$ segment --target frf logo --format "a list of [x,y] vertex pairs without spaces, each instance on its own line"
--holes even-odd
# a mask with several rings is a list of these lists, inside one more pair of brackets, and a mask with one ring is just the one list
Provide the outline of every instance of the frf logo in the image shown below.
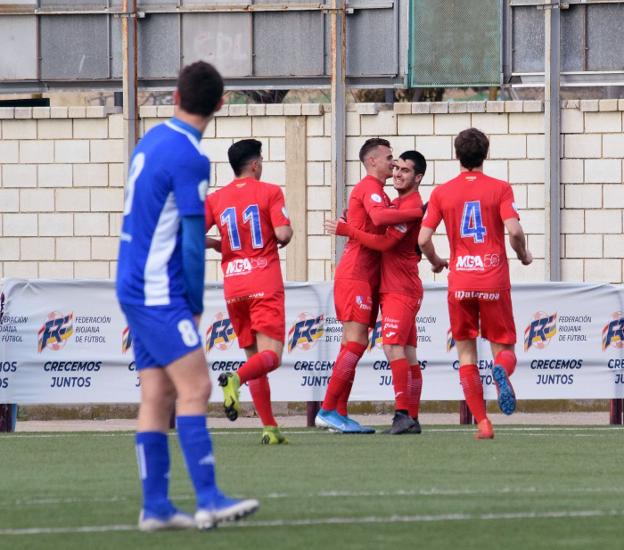
[[533,346],[538,349],[544,349],[557,332],[557,312],[548,316],[543,312],[537,312],[534,316],[534,320],[525,328],[524,351],[526,351]]
[[298,348],[306,351],[312,348],[324,334],[324,315],[313,317],[306,313],[301,313],[297,318],[296,322],[293,324],[288,333],[288,352],[290,353],[293,349]]
[[206,352],[208,352],[214,347],[221,351],[227,350],[232,344],[236,337],[235,333],[230,320],[225,314],[218,312],[206,332]]
[[122,354],[126,353],[131,349],[132,345],[132,336],[130,332],[129,327],[125,327],[125,328],[122,333],[122,348],[121,350]]
[[382,333],[382,326],[381,319],[378,319],[374,327],[369,333],[369,342],[367,350],[372,351],[375,347],[380,348],[382,347],[383,338]]
[[447,352],[449,352],[455,347],[456,343],[453,337],[451,328],[449,328],[447,332]]
[[621,312],[616,312],[612,315],[612,319],[602,330],[602,350],[605,351],[610,346],[620,349],[624,348],[624,314]]
[[38,331],[38,352],[40,353],[46,348],[56,351],[62,349],[73,334],[73,312],[65,316],[61,313],[57,312],[52,312],[48,314],[48,319]]

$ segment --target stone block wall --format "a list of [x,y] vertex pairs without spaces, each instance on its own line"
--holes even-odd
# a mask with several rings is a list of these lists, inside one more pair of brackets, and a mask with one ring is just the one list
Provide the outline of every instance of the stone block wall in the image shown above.
[[[123,121],[121,114],[98,107],[56,107],[48,108],[1,108],[0,118],[0,277],[53,278],[113,278],[123,203],[124,167]],[[396,153],[415,147],[424,154],[430,164],[420,192],[426,201],[435,185],[456,176],[458,164],[453,157],[453,138],[460,130],[474,125],[490,136],[491,146],[485,169],[488,174],[511,182],[535,262],[527,269],[512,259],[511,270],[514,282],[544,280],[544,117],[542,101],[511,101],[507,102],[360,104],[351,105],[347,117],[347,184],[349,191],[364,173],[356,155],[365,138],[379,136],[390,140]],[[562,199],[562,272],[564,280],[622,282],[624,253],[623,100],[580,100],[563,102],[561,187]],[[295,243],[307,259],[304,274],[308,280],[329,280],[332,275],[332,239],[323,232],[323,221],[332,216],[330,113],[325,105],[278,104],[274,105],[227,105],[210,124],[201,143],[213,162],[212,182],[219,187],[234,177],[227,162],[227,149],[237,139],[254,137],[263,142],[264,166],[263,179],[281,184],[297,213],[292,222],[303,226],[302,237]],[[173,115],[171,106],[141,107],[142,132]],[[218,280],[220,272],[217,256],[209,252],[207,277]],[[285,151],[294,138],[306,144],[295,162]],[[425,261],[421,269],[423,280],[434,280]],[[305,181],[287,181],[287,174],[304,173]],[[435,238],[442,253],[448,250],[443,234]],[[289,246],[282,253],[286,273],[289,253]],[[301,134],[293,135],[293,128],[302,128]],[[289,124],[294,118],[302,124]]]

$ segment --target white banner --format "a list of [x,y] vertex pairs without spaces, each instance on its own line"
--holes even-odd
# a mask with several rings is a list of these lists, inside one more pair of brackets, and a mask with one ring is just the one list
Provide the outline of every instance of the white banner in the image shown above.
[[[0,403],[138,403],[139,389],[126,320],[118,307],[112,281],[9,280],[4,284],[2,321],[0,325]],[[518,399],[587,399],[624,397],[624,291],[618,286],[603,284],[544,283],[515,285],[512,294],[518,339],[516,349],[518,364],[513,380]],[[282,366],[270,375],[274,401],[317,401],[323,398],[341,340],[341,326],[335,318],[331,283],[288,283],[286,290],[286,340]],[[419,358],[423,366],[423,400],[462,400],[456,352],[449,330],[446,285],[426,284],[422,308],[417,318]],[[220,373],[234,371],[245,361],[227,315],[221,285],[208,284],[205,295],[205,313],[200,326],[213,383]],[[371,333],[369,348],[358,365],[351,400],[391,401],[393,397],[391,371],[381,348],[380,323]],[[479,341],[480,369],[487,399],[496,398],[491,376],[492,358],[487,341]],[[211,401],[220,402],[221,392],[215,387]],[[246,387],[242,388],[242,400],[251,400]]]

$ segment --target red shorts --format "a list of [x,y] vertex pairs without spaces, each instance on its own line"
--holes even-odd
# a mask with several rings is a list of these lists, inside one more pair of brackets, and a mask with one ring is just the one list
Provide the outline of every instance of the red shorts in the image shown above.
[[283,343],[285,338],[285,316],[284,293],[278,292],[260,297],[247,296],[230,298],[226,299],[228,313],[239,343],[239,348],[246,348],[256,343],[255,333],[260,333]]
[[462,290],[448,291],[448,304],[452,335],[455,340],[473,340],[479,335],[491,342],[502,344],[516,344],[516,333],[512,307],[510,289],[504,290],[478,291]]
[[374,328],[377,318],[379,306],[379,301],[377,289],[373,288],[367,281],[352,279],[336,279],[334,283],[334,302],[337,319],[342,322],[351,321],[359,323]]
[[383,293],[380,297],[382,316],[382,341],[384,345],[417,346],[416,316],[420,308],[423,295],[421,287],[420,292],[410,296],[401,294]]

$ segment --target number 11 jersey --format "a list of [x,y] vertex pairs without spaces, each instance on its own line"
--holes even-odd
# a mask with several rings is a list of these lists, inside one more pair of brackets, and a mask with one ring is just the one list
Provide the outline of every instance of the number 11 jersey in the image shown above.
[[490,177],[480,172],[469,171],[460,173],[457,177],[434,189],[429,201],[422,225],[435,230],[442,219],[445,225],[450,247],[450,253],[448,285],[449,291],[460,290],[502,290],[510,288],[509,268],[506,254],[504,220],[519,217],[514,201],[512,188],[507,182]]
[[236,179],[226,186],[208,195],[206,202],[206,225],[207,229],[216,224],[222,239],[221,250],[224,281],[224,293],[227,298],[257,295],[259,297],[283,290],[283,282],[274,227],[290,225],[283,194],[279,186],[249,178]]

